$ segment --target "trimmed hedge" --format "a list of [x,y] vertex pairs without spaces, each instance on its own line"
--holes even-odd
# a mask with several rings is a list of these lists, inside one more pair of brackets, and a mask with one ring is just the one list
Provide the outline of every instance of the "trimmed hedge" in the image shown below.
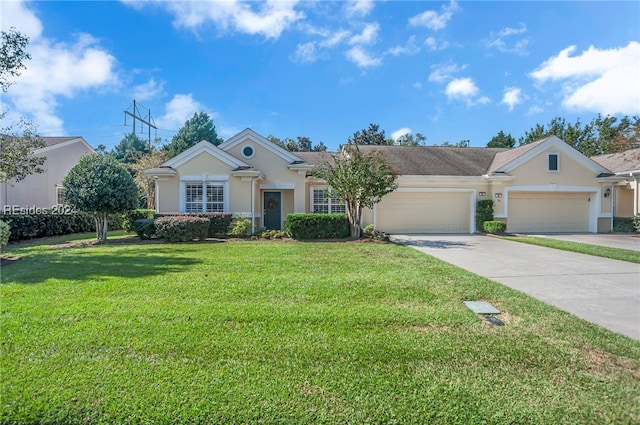
[[[38,214],[4,213],[0,213],[0,221],[6,222],[10,226],[11,232],[10,241],[17,241],[45,237],[56,236],[74,233],[92,232],[96,230],[95,220],[92,213],[81,212],[69,213],[65,214],[49,212],[36,213]],[[108,229],[115,230],[122,228],[122,215],[118,214],[113,214],[109,215]]]
[[493,200],[488,199],[477,201],[476,214],[476,230],[483,231],[484,227],[484,223],[487,221],[493,221],[494,217]]
[[633,222],[636,232],[639,232],[640,234],[640,215],[633,217]]
[[3,221],[0,221],[0,251],[3,251],[6,246],[8,243],[10,237],[11,231],[11,230],[8,224]]
[[329,214],[312,213],[308,214],[291,214],[287,216],[285,224],[285,230],[287,235],[296,239],[322,239],[345,238],[350,237],[350,229],[348,219],[346,214]]
[[160,217],[155,220],[155,227],[157,236],[170,242],[185,242],[195,240],[205,240],[210,228],[210,219],[205,217],[185,216],[176,215],[178,216],[168,216]]
[[133,222],[133,229],[140,239],[150,239],[156,236],[156,230],[155,223],[154,219],[144,218],[142,219],[138,219]]
[[141,219],[154,219],[155,209],[135,209],[127,211],[123,214],[123,221],[122,225],[124,230],[130,233],[135,231],[134,226],[134,221]]
[[499,221],[485,221],[483,227],[484,231],[488,233],[495,234],[500,234],[505,232],[506,228],[506,223]]
[[158,213],[153,216],[157,219],[164,217],[188,217],[207,218],[209,221],[208,237],[218,236],[227,234],[230,228],[233,218],[232,213],[225,213],[207,212],[205,213]]

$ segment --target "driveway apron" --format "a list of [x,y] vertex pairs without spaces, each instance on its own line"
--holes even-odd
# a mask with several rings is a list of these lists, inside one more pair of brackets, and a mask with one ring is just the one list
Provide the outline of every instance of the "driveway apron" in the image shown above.
[[479,235],[392,235],[391,241],[404,244],[449,263],[513,288],[566,311],[586,320],[640,341],[640,265],[632,263],[553,249]]

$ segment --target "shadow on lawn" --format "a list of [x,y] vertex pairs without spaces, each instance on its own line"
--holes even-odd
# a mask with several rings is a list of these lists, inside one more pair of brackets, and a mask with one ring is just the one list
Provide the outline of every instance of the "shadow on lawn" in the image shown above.
[[49,279],[74,280],[82,281],[89,280],[103,280],[110,277],[132,278],[147,277],[179,272],[190,266],[201,263],[198,259],[178,256],[171,249],[155,249],[151,251],[131,251],[107,253],[98,253],[87,250],[63,255],[38,254],[25,258],[2,271],[2,283],[35,284],[41,283]]

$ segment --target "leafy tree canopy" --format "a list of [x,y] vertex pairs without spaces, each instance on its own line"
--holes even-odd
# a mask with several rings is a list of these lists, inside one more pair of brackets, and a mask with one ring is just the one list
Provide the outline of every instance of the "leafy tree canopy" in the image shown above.
[[500,132],[489,141],[487,145],[488,148],[513,148],[516,142],[515,138],[509,134],[505,134],[501,129]]
[[363,207],[371,208],[385,196],[396,188],[397,171],[387,162],[381,152],[374,150],[367,153],[362,152],[356,143],[351,143],[343,146],[342,155],[332,154],[332,161],[319,164],[316,175],[325,180],[330,189],[331,196],[344,200],[350,225],[351,237],[355,239],[359,238],[361,232],[360,225]]
[[34,126],[29,122],[25,120],[21,120],[16,126],[10,126],[0,130],[0,182],[5,182],[12,179],[19,181],[31,174],[44,172],[42,167],[47,157],[40,155],[36,155],[34,151],[45,146],[43,140],[35,133]]
[[184,125],[172,139],[164,148],[167,152],[168,156],[171,158],[179,154],[200,142],[205,140],[217,146],[224,141],[218,137],[212,118],[207,113],[202,112],[194,113],[193,117],[186,121]]
[[447,147],[459,147],[466,148],[470,146],[470,141],[468,140],[460,140],[459,142],[455,143],[451,143],[447,141],[443,142],[440,146]]
[[348,140],[348,144],[369,145],[388,145],[384,130],[380,131],[378,124],[370,124],[368,128],[360,131],[355,132]]
[[82,157],[63,180],[63,185],[65,189],[65,201],[79,210],[94,213],[96,222],[96,233],[98,239],[104,241],[107,237],[107,220],[110,213],[120,213],[136,208],[138,201],[138,189],[130,173],[112,157],[108,155],[93,154]]
[[266,137],[273,143],[291,152],[319,152],[328,150],[322,141],[314,145],[309,137],[302,136],[298,136],[296,141],[290,138],[281,139],[272,135]]
[[391,145],[408,146],[418,146],[425,145],[427,139],[428,138],[419,132],[414,135],[410,133],[407,133],[397,138],[396,140],[390,139],[387,144]]
[[118,145],[116,145],[110,153],[116,161],[126,164],[131,164],[136,161],[140,154],[144,154],[149,152],[149,147],[146,141],[141,139],[134,133],[130,133],[125,135]]
[[167,160],[168,156],[166,151],[153,148],[148,153],[138,152],[136,157],[136,161],[129,165],[129,169],[133,171],[134,177],[134,181],[138,188],[141,196],[146,200],[147,208],[151,209],[155,209],[155,179],[151,176],[144,174],[145,170],[151,169],[159,166]]
[[27,37],[18,32],[13,27],[8,31],[4,31],[0,32],[0,86],[3,92],[7,92],[8,88],[12,83],[10,80],[11,77],[19,76],[22,69],[26,69],[25,61],[32,58],[26,49],[29,41]]
[[612,116],[603,117],[599,115],[588,124],[581,123],[579,119],[573,124],[568,122],[563,117],[555,117],[546,125],[538,123],[522,136],[519,140],[520,145],[531,143],[550,136],[555,135],[587,156],[592,156],[609,153],[613,153],[640,147],[640,117],[630,118],[626,116],[620,119]]

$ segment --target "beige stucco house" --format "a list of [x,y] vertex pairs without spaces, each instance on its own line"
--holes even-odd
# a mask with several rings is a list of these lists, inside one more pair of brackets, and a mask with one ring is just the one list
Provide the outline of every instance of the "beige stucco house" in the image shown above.
[[607,179],[611,186],[610,194],[613,204],[613,213],[615,217],[633,217],[639,214],[640,208],[640,187],[639,183],[640,177],[640,148],[638,148],[619,153],[596,156],[591,159],[610,170],[614,174]]
[[[378,149],[398,171],[398,188],[370,210],[364,211],[362,227],[372,223],[378,230],[390,233],[474,233],[476,201],[483,199],[493,199],[496,219],[505,221],[509,232],[606,232],[611,231],[612,201],[606,191],[612,184],[607,178],[614,173],[555,137],[513,149],[380,146],[360,146],[364,150]],[[322,181],[313,176],[313,168],[331,155],[315,152],[288,152],[250,129],[246,129],[218,146],[203,141],[157,168],[145,171],[156,178],[156,208],[158,212],[183,212],[212,211],[231,212],[252,218],[254,228],[282,229],[287,214],[310,212],[344,212],[344,204],[326,197],[326,187]]]
[[0,207],[3,212],[18,211],[25,209],[44,208],[50,209],[54,206],[62,204],[63,187],[62,182],[73,166],[77,164],[82,156],[95,153],[94,149],[81,137],[42,137],[45,146],[34,151],[34,155],[45,156],[46,160],[43,165],[44,172],[30,175],[18,182],[11,180],[0,185]]

